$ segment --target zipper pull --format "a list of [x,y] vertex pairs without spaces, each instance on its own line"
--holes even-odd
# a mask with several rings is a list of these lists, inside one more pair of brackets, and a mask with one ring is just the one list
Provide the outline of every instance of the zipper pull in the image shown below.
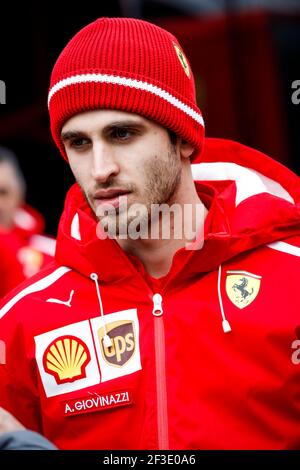
[[160,316],[163,314],[162,303],[162,296],[159,294],[157,293],[153,295],[153,310],[152,312],[154,316]]

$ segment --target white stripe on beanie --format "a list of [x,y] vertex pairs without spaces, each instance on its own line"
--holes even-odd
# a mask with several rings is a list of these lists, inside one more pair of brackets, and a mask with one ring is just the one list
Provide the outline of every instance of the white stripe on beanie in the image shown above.
[[50,101],[55,94],[62,89],[71,85],[90,82],[103,83],[126,86],[149,92],[163,99],[175,107],[179,109],[196,121],[196,122],[204,127],[204,121],[202,115],[198,113],[193,109],[179,100],[168,92],[159,87],[143,81],[112,75],[96,73],[91,73],[87,74],[81,74],[66,78],[58,82],[50,89],[48,97],[48,107],[50,107]]

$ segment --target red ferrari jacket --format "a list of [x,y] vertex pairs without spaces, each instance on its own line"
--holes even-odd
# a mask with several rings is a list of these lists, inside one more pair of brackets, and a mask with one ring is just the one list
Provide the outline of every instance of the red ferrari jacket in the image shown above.
[[287,169],[260,153],[237,143],[207,138],[204,152],[192,168],[199,195],[209,210],[205,225],[205,243],[201,250],[180,250],[175,254],[169,274],[156,281],[146,274],[139,260],[127,256],[114,240],[97,238],[95,220],[76,185],[68,193],[59,229],[55,264],[25,283],[7,298],[0,311],[0,335],[2,342],[2,364],[0,368],[0,403],[31,429],[39,431],[62,449],[292,449],[300,447],[300,396],[299,392],[300,354],[300,298],[298,294],[300,271],[300,244],[299,179]]
[[55,249],[55,240],[47,236],[41,234],[44,227],[44,222],[41,215],[34,209],[27,205],[17,211],[13,228],[8,230],[0,226],[0,298],[1,298],[25,279],[35,274],[46,265],[53,260]]

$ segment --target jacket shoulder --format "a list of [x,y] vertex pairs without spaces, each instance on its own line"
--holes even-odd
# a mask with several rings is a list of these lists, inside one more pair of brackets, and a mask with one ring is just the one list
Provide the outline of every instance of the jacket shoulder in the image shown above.
[[277,252],[284,254],[288,257],[294,257],[295,259],[300,258],[300,236],[295,236],[282,240],[273,242],[266,245],[266,247],[267,247]]
[[23,282],[2,299],[0,305],[0,321],[9,311],[24,311],[25,303],[29,302],[38,301],[39,297],[47,291],[50,291],[51,287],[66,274],[71,271],[71,268],[64,266],[59,266],[54,262],[29,279]]

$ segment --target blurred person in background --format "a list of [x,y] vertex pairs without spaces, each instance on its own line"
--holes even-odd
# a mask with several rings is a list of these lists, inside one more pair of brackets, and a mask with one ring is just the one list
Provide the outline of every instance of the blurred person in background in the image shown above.
[[44,220],[40,213],[25,203],[26,193],[26,184],[16,156],[12,151],[4,147],[0,146],[0,261],[0,297],[2,297],[22,281],[36,273],[44,266],[51,261],[54,255],[55,241],[50,237],[42,235],[44,228]]

